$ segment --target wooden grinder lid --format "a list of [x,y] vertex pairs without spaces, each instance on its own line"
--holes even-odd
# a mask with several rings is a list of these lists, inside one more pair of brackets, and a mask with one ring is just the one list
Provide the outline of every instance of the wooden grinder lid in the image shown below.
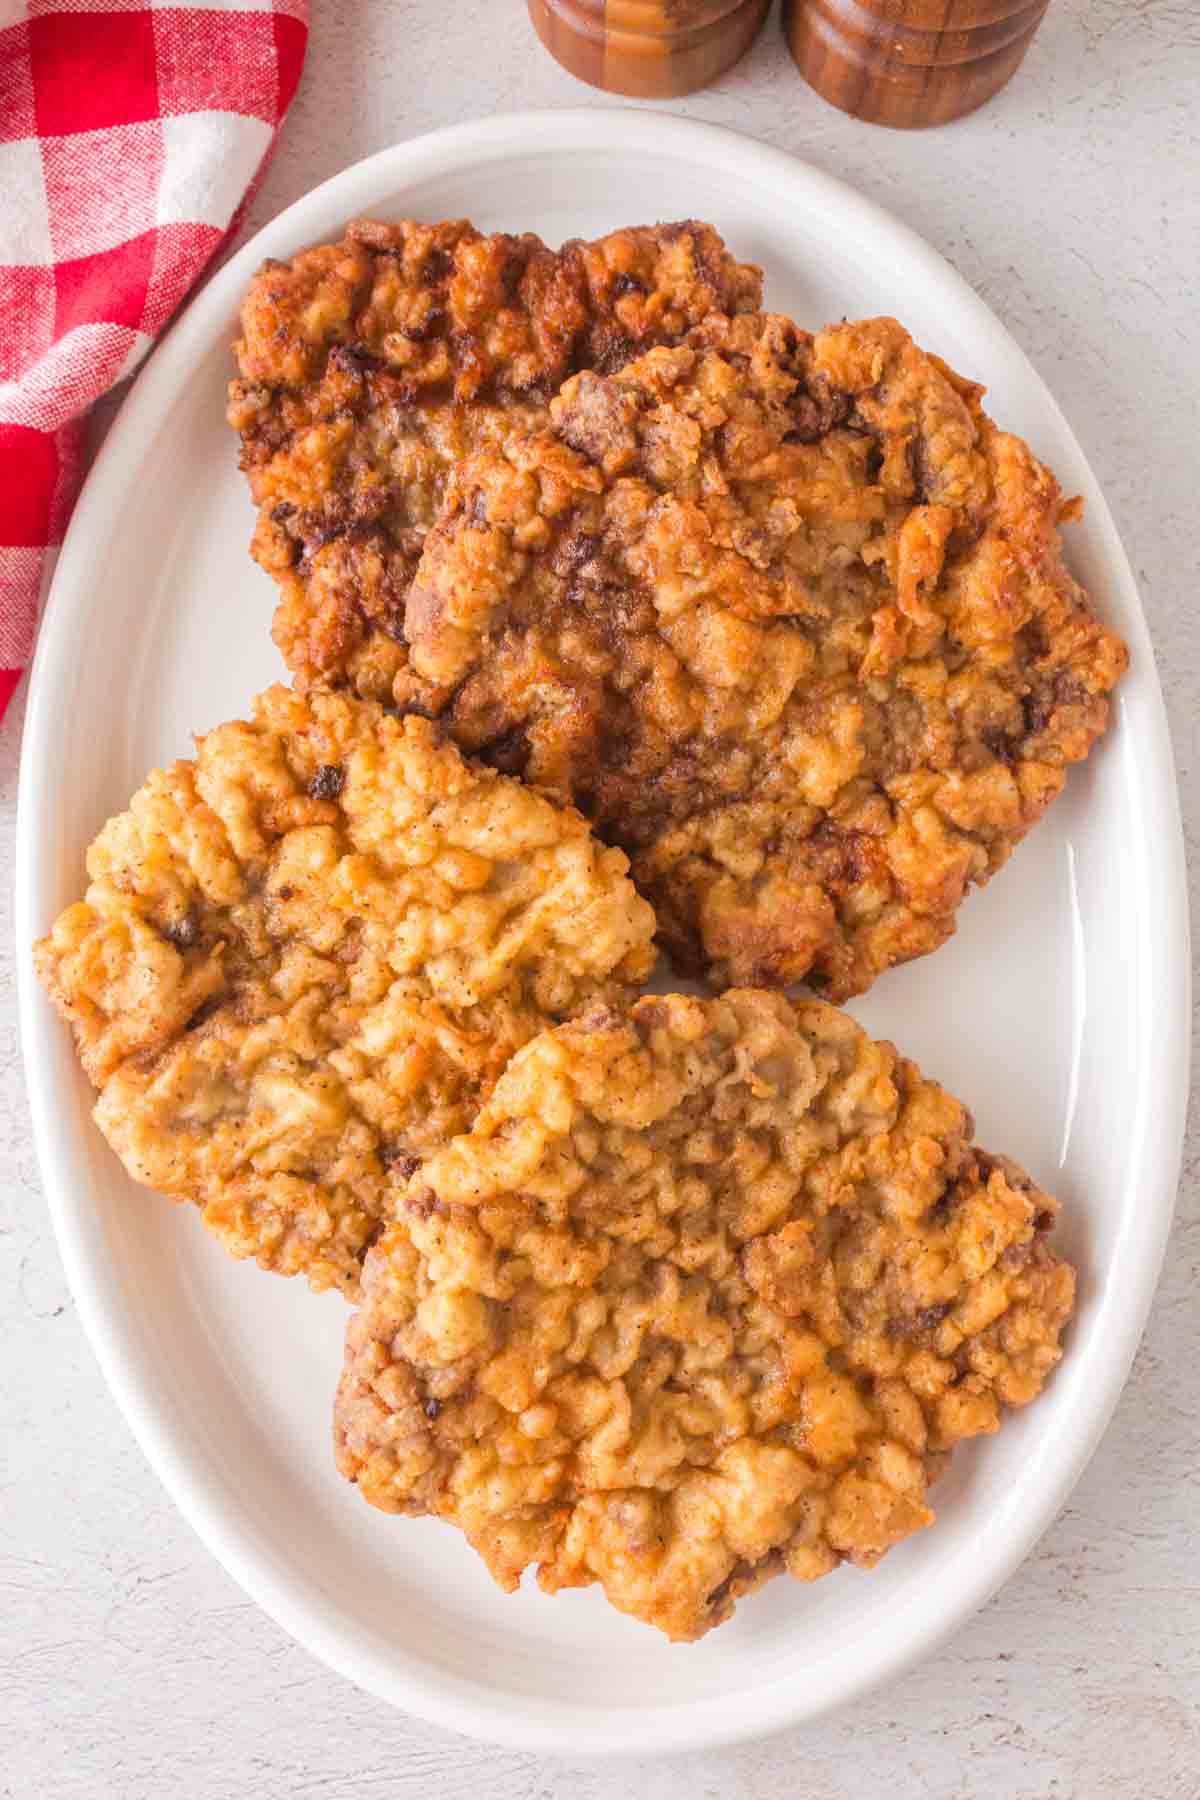
[[528,0],[530,17],[543,44],[570,73],[598,88],[631,97],[664,98],[685,94],[710,83],[734,63],[750,45],[768,10],[769,0]]
[[805,79],[826,101],[863,120],[907,129],[944,123],[975,110],[1004,86],[1019,65],[1045,11],[1049,0],[783,0],[782,26],[792,55]]

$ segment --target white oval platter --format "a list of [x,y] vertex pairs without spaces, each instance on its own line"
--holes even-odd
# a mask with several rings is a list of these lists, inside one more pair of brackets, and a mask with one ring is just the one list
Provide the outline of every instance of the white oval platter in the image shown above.
[[352,215],[470,216],[482,229],[534,229],[551,243],[646,219],[709,218],[739,255],[764,265],[768,303],[813,327],[829,318],[892,312],[961,371],[987,383],[993,415],[1028,439],[1088,508],[1068,537],[1072,564],[1133,650],[1108,739],[1006,871],[963,910],[958,937],[935,957],[890,974],[855,1012],[972,1104],[982,1143],[1014,1155],[1063,1200],[1062,1242],[1081,1267],[1080,1303],[1065,1359],[1045,1396],[994,1439],[962,1451],[934,1495],[940,1521],[867,1574],[847,1569],[809,1588],[779,1579],[701,1644],[677,1648],[608,1609],[597,1590],[547,1599],[532,1584],[506,1599],[449,1527],[373,1513],[332,1470],[328,1408],[340,1361],[344,1303],[227,1260],[192,1215],[132,1186],[90,1122],[90,1093],[22,955],[22,1021],[31,1101],[46,1192],[79,1311],[116,1397],[153,1465],[205,1542],[254,1598],[333,1668],[414,1714],[507,1745],[574,1755],[695,1749],[776,1729],[839,1704],[926,1653],[1009,1575],[1060,1507],[1100,1436],[1127,1374],[1158,1275],[1172,1211],[1187,1083],[1188,957],[1181,840],[1171,756],[1152,653],[1131,571],[1090,467],[1048,391],[991,311],[922,240],[844,186],[781,153],[719,129],[643,111],[591,109],[493,118],[393,147],[327,182],[264,228],[194,299],[135,385],[91,474],[59,562],[34,668],[20,783],[18,922],[25,946],[80,889],[84,848],[152,766],[189,752],[191,732],[243,712],[250,695],[282,672],[268,634],[273,589],[246,554],[253,515],[222,411],[238,302],[257,263],[333,235]]

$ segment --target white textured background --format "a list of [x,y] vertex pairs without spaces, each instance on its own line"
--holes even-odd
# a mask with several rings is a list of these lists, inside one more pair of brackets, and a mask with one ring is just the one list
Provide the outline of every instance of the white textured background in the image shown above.
[[[688,1759],[580,1767],[476,1747],[413,1724],[326,1672],[243,1597],[183,1524],[136,1449],[81,1336],[43,1209],[19,1067],[10,896],[21,694],[0,731],[0,1440],[0,1793],[15,1800],[303,1800],[627,1800],[1109,1800],[1198,1800],[1200,1774],[1200,1135],[1189,1136],[1177,1225],[1146,1339],[1114,1423],[1067,1509],[1019,1574],[932,1662],[828,1721],[750,1747]],[[719,85],[676,108],[762,137],[849,181],[922,232],[990,301],[1050,383],[1100,475],[1141,583],[1171,714],[1190,850],[1200,829],[1200,539],[1200,0],[1055,0],[1018,78],[980,115],[932,134],[892,134],[856,124],[822,105],[793,73],[773,17],[751,55]],[[486,112],[595,101],[535,45],[520,0],[318,0],[304,82],[251,227],[347,163],[396,140]]]

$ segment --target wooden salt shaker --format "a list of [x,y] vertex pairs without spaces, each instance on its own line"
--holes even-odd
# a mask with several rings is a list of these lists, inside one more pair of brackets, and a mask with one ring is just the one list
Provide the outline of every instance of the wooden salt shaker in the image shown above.
[[610,92],[641,98],[677,97],[710,83],[735,62],[750,45],[768,10],[769,0],[527,0],[530,16],[540,39],[553,56],[576,77]]
[[825,99],[846,112],[870,122],[905,128],[939,125],[969,113],[991,98],[1015,73],[1044,14],[1049,0],[783,0],[782,26],[792,55],[807,81]]

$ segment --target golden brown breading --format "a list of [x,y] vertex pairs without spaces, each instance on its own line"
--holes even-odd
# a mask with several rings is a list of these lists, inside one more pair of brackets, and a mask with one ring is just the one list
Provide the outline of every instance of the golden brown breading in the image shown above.
[[598,846],[583,820],[494,771],[467,764],[427,720],[388,716],[377,704],[315,690],[306,698],[276,686],[257,700],[252,721],[226,724],[198,739],[197,758],[154,772],[123,814],[111,819],[88,852],[89,888],[36,947],[38,973],[74,1032],[84,1069],[100,1092],[95,1118],[134,1179],[201,1205],[206,1223],[235,1255],[353,1292],[364,1250],[379,1227],[388,1169],[406,1169],[472,1121],[479,1103],[514,1049],[595,997],[625,997],[652,966],[653,915],[629,882],[624,854]]
[[354,222],[343,239],[264,266],[247,294],[237,355],[242,378],[231,385],[229,418],[242,437],[242,459],[259,512],[252,553],[283,591],[273,631],[287,664],[302,680],[347,678],[365,696],[404,699],[403,607],[424,532],[436,516],[448,470],[462,457],[516,429],[544,425],[546,404],[569,373],[584,367],[614,368],[650,345],[675,341],[715,308],[737,312],[760,304],[759,271],[735,263],[712,228],[696,221],[619,231],[594,243],[573,242],[553,253],[535,236],[482,235],[463,220],[437,224]]
[[1059,1358],[1059,1336],[1072,1308],[1074,1276],[1045,1243],[1056,1205],[1009,1162],[973,1147],[971,1117],[956,1100],[830,1005],[744,989],[717,999],[645,998],[625,1016],[601,1006],[528,1044],[510,1063],[471,1132],[435,1155],[408,1181],[364,1270],[362,1308],[351,1320],[334,1428],[340,1468],[377,1507],[456,1522],[509,1591],[532,1562],[547,1591],[600,1581],[611,1603],[680,1639],[694,1639],[729,1616],[737,1597],[782,1570],[811,1581],[845,1560],[870,1568],[892,1544],[933,1521],[926,1490],[953,1443],[998,1428],[1002,1409],[1031,1401]]
[[655,350],[611,376],[578,374],[550,406],[554,430],[483,452],[456,473],[410,594],[406,629],[424,700],[465,748],[574,802],[632,858],[634,878],[656,907],[665,945],[681,967],[727,981],[779,985],[803,978],[834,1000],[864,991],[880,971],[943,943],[967,889],[989,880],[1104,729],[1126,648],[1100,621],[1062,560],[1057,522],[1070,512],[1050,471],[980,410],[980,390],[919,349],[893,319],[838,325],[811,337],[780,316],[712,318],[680,347]]

